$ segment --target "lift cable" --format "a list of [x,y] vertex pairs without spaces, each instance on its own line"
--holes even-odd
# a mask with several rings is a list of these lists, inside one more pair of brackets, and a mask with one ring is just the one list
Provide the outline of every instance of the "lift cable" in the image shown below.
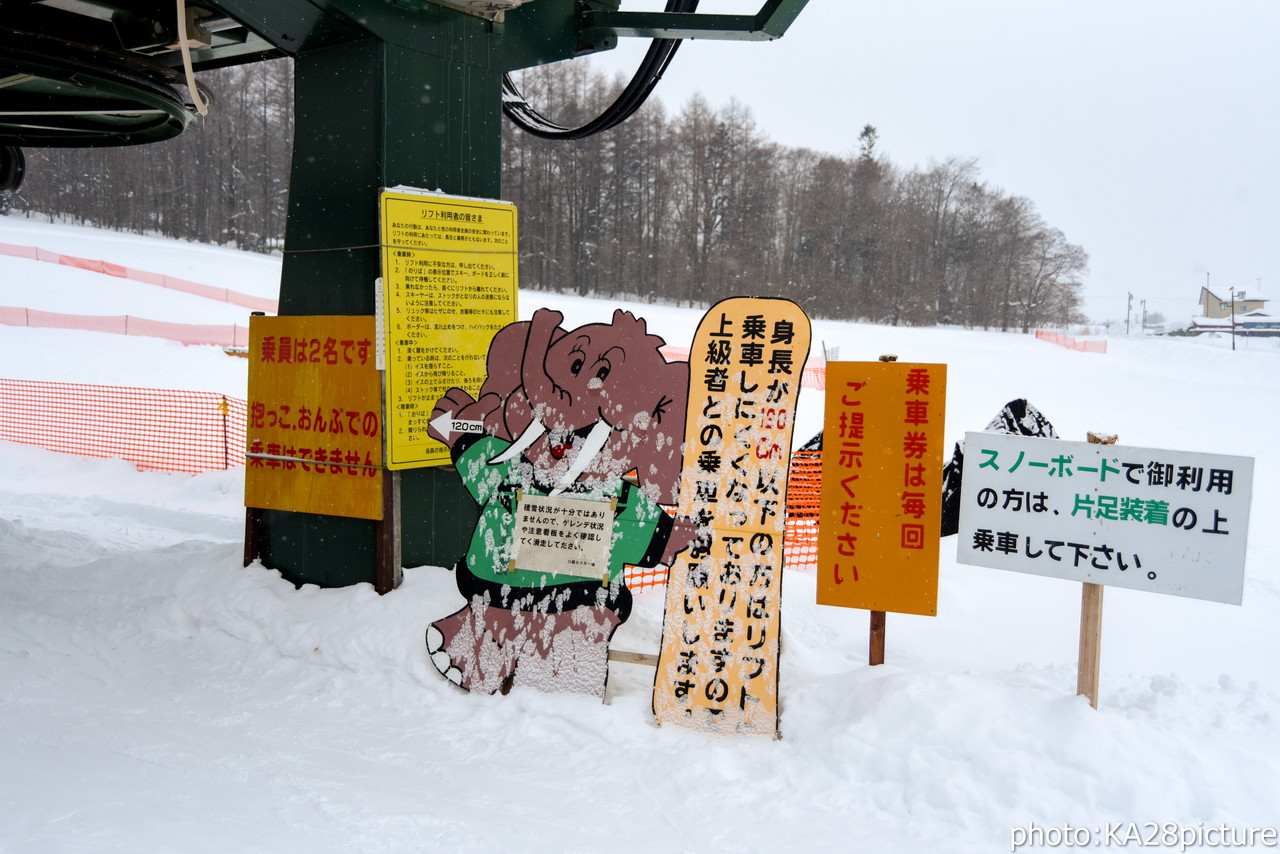
[[[681,39],[653,39],[647,52],[635,74],[618,98],[597,117],[579,127],[567,127],[547,118],[529,104],[509,74],[504,74],[502,86],[503,110],[507,118],[523,130],[539,138],[559,140],[577,140],[611,129],[634,114],[645,102],[662,77],[681,43]],[[691,13],[696,11],[699,0],[668,0],[665,12]]]

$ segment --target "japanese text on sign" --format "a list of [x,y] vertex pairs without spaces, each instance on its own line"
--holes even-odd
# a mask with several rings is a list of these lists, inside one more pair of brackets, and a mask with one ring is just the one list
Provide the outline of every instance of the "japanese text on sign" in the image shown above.
[[254,317],[250,320],[248,434],[245,506],[372,519],[382,518],[382,431],[381,382],[374,366],[374,323],[368,316]]
[[521,492],[518,497],[513,538],[514,551],[512,563],[514,568],[556,575],[606,580],[608,576],[614,518],[614,502],[565,497],[551,497]]
[[927,615],[936,615],[941,500],[943,428],[945,417],[946,365],[890,362],[828,362],[819,543],[818,604]]
[[1241,602],[1253,464],[1250,458],[1074,442],[970,432],[967,436],[957,560],[966,563],[1236,604]]
[[434,403],[451,388],[477,388],[485,377],[485,356],[493,334],[516,319],[517,279],[516,210],[511,204],[400,190],[381,193],[383,315],[386,360],[388,468],[396,469],[449,463],[448,450],[426,434]]
[[673,565],[668,585],[662,649],[655,683],[654,710],[660,721],[670,720],[716,731],[777,733],[777,661],[787,473],[795,409],[810,339],[809,322],[797,306],[785,300],[737,299],[720,302],[704,318],[691,349],[689,410],[686,432],[685,468],[678,513],[697,521],[700,535]]

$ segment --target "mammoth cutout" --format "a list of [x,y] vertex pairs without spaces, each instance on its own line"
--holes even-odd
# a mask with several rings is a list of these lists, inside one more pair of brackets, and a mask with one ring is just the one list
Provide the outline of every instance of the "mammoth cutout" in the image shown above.
[[[607,678],[609,640],[631,610],[631,595],[623,579],[624,565],[665,565],[694,538],[695,524],[666,514],[660,505],[674,503],[680,477],[689,379],[687,363],[668,363],[658,350],[665,341],[647,331],[645,321],[619,309],[608,323],[587,324],[566,332],[559,312],[540,308],[530,320],[509,325],[496,333],[487,355],[487,376],[476,398],[463,389],[452,389],[434,406],[430,435],[448,445],[459,476],[482,510],[467,552],[455,565],[457,586],[467,605],[429,626],[426,641],[433,664],[447,679],[466,690],[490,693],[523,684],[554,692],[574,691],[603,697]],[[588,557],[580,549],[594,540],[604,551]]]

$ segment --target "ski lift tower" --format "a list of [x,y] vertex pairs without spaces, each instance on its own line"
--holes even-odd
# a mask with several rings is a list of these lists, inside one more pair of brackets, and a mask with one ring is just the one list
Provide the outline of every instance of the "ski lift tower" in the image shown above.
[[[782,36],[808,0],[766,0],[751,14],[697,14],[697,0],[669,0],[664,12],[622,11],[620,0],[186,0],[11,0],[0,7],[0,175],[21,181],[23,147],[120,145],[167,139],[184,131],[201,99],[191,72],[284,56],[293,56],[295,72],[295,132],[279,310],[281,315],[374,315],[374,281],[380,274],[379,188],[409,186],[480,198],[501,197],[501,123],[506,73],[614,48],[621,37],[651,38],[656,46],[686,39],[770,40]],[[374,580],[378,522],[283,511],[258,512],[258,554],[293,582],[340,586]],[[447,565],[463,552],[474,521],[473,503],[453,476],[426,467],[400,472],[403,563]],[[647,94],[666,64],[647,61],[651,71],[635,90]],[[575,138],[574,130],[542,125],[545,135]]]

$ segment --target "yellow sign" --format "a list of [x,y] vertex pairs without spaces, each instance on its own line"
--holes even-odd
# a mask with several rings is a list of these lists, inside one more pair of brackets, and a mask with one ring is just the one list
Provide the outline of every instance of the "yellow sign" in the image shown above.
[[374,318],[367,316],[254,316],[250,320],[247,445],[245,504],[249,507],[381,520],[382,516],[382,408],[380,376],[375,367]]
[[678,513],[699,522],[699,537],[671,566],[653,704],[657,719],[722,733],[777,733],[778,652],[787,477],[796,403],[810,343],[810,323],[798,306],[786,300],[741,298],[719,302],[704,316],[690,352],[690,392]]
[[817,602],[821,604],[888,612],[936,615],[941,516],[943,431],[945,414],[946,366],[939,364],[828,362],[819,533]]
[[517,319],[517,216],[513,204],[400,190],[381,193],[382,265],[382,311],[386,346],[387,468],[401,469],[450,463],[449,448],[428,436],[427,430],[436,401],[452,388],[477,389],[486,377],[486,353],[494,333]]

